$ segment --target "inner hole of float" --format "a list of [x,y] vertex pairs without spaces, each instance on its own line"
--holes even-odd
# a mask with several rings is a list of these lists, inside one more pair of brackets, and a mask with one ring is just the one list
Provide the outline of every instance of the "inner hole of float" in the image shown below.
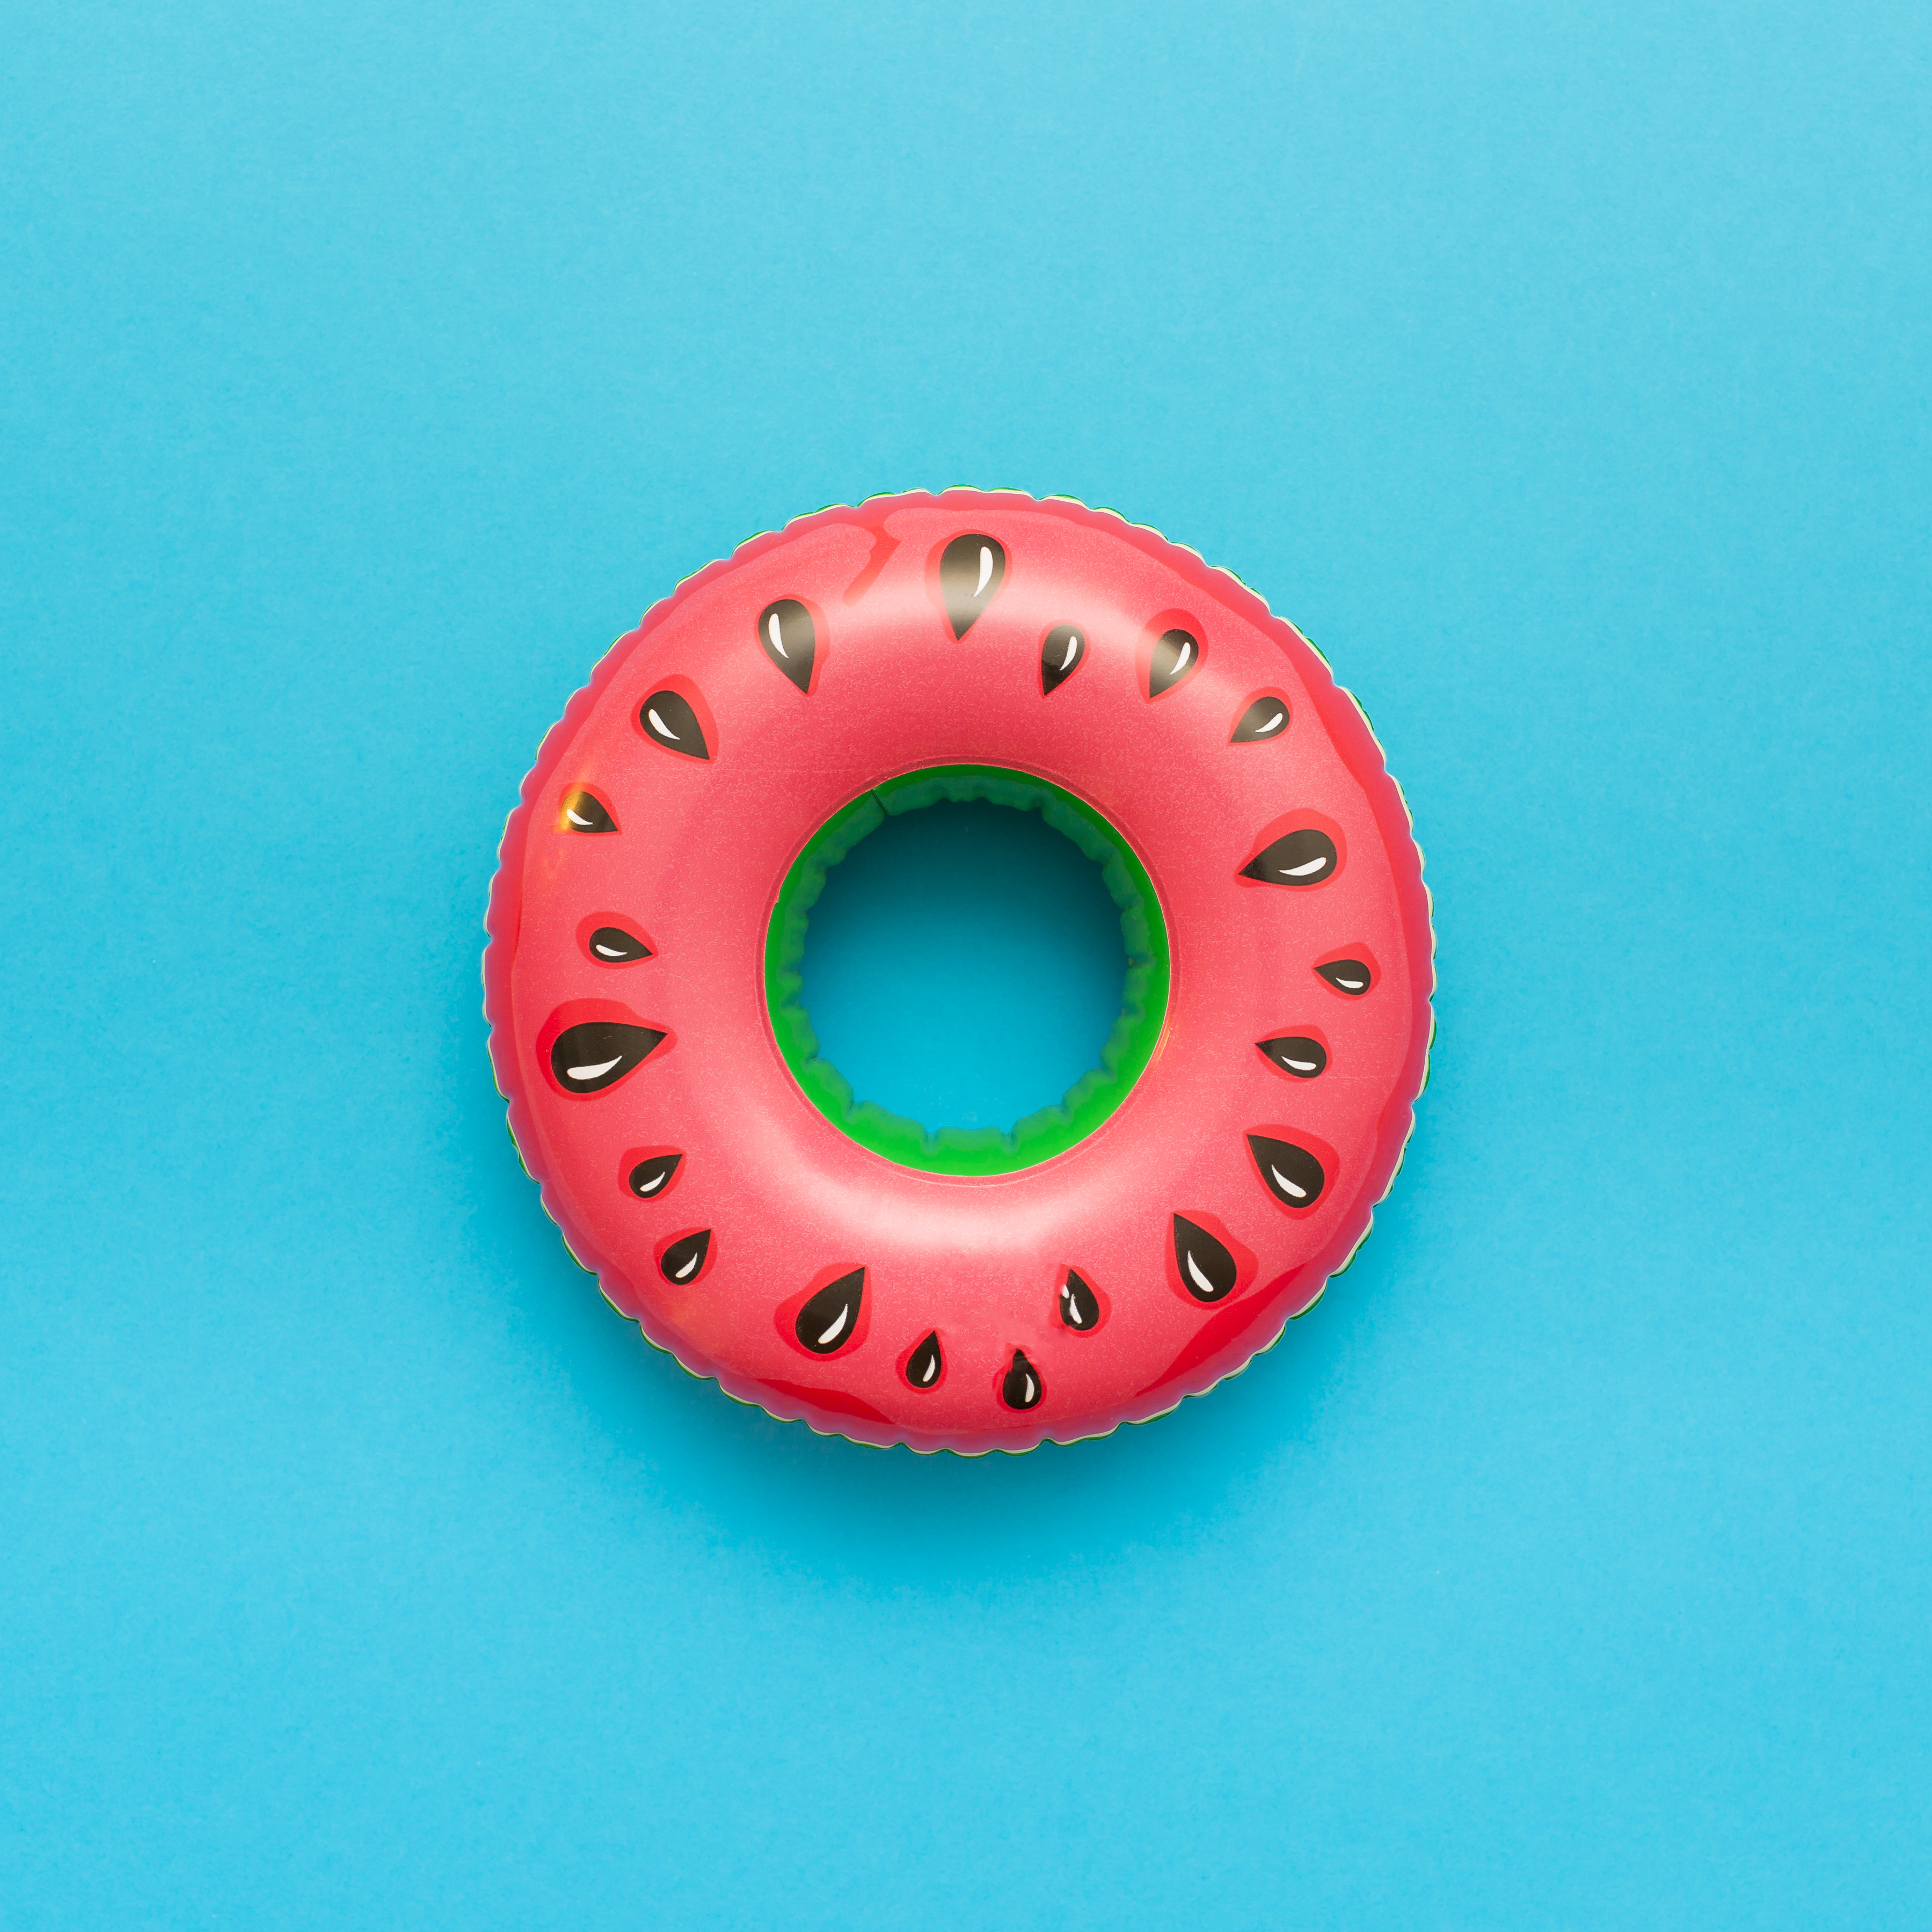
[[1036,813],[984,802],[939,802],[888,819],[829,869],[806,936],[801,997],[822,1054],[850,1084],[856,1102],[871,1101],[934,1130],[945,1127],[1011,1129],[1018,1120],[1056,1103],[1100,1059],[1122,1007],[1127,964],[1120,916],[1098,866]]

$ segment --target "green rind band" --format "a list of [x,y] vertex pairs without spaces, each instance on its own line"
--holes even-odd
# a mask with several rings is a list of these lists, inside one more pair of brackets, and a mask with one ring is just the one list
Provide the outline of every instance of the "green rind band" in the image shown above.
[[[996,766],[962,765],[928,768],[889,779],[828,819],[807,844],[783,880],[768,926],[765,976],[768,1009],[779,1051],[806,1096],[826,1118],[862,1147],[900,1166],[938,1174],[981,1176],[1006,1174],[1036,1166],[1068,1150],[1096,1130],[1123,1102],[1152,1058],[1166,1024],[1170,974],[1167,928],[1150,878],[1136,854],[1108,820],[1065,790],[1029,774]],[[872,1102],[855,1103],[850,1084],[823,1058],[801,998],[802,961],[810,910],[824,890],[827,870],[886,819],[940,802],[989,802],[1019,810],[1034,810],[1098,866],[1119,912],[1127,962],[1122,1009],[1096,1066],[1083,1076],[1057,1104],[1022,1119],[1012,1130],[943,1128],[935,1132]]]

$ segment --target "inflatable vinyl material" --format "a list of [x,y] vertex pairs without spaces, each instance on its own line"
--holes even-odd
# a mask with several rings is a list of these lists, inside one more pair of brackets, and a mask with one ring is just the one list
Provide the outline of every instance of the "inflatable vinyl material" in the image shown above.
[[[1407,812],[1363,714],[1310,645],[1238,582],[1149,531],[1064,500],[958,490],[875,499],[802,519],[690,578],[611,650],[546,739],[508,825],[490,902],[484,978],[493,1058],[517,1147],[574,1255],[651,1340],[740,1400],[862,1442],[972,1454],[1090,1436],[1162,1413],[1246,1366],[1351,1258],[1399,1164],[1427,1065],[1433,978],[1429,904]],[[926,1130],[862,1102],[821,1058],[797,997],[806,920],[828,866],[886,818],[946,798],[1035,809],[1097,862],[1120,911],[1129,963],[1124,1008],[1099,1068],[1012,1132]]]

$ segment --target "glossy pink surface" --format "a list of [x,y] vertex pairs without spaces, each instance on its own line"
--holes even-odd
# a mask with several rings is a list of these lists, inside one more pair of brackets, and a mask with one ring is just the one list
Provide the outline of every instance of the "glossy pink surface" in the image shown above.
[[[573,1252],[651,1340],[740,1399],[863,1442],[974,1453],[1088,1436],[1160,1413],[1241,1367],[1312,1303],[1360,1241],[1398,1163],[1426,1064],[1432,975],[1428,902],[1405,807],[1360,712],[1310,646],[1233,580],[1148,531],[1066,502],[959,491],[884,499],[806,518],[689,580],[613,648],[545,741],[508,826],[491,900],[484,975],[493,1057],[520,1151]],[[1173,970],[1166,1028],[1151,1063],[1120,1110],[1079,1146],[1036,1168],[992,1179],[934,1177],[902,1168],[857,1146],[808,1104],[780,1058],[766,1012],[766,922],[787,868],[826,817],[889,776],[951,763],[1003,765],[1048,778],[1106,814],[1142,856],[1166,914]],[[578,1017],[622,1018],[668,1036],[636,1069],[601,1092],[566,1094],[549,1072],[549,1041]],[[1004,548],[997,591],[959,639],[946,617],[937,560],[949,542],[970,532]],[[1238,876],[1269,840],[1303,826],[1325,832],[1340,861],[1320,884],[1293,887]],[[863,1267],[864,1300],[836,1353],[814,1354],[796,1339],[796,1308],[814,1287]],[[788,598],[812,609],[818,650],[808,694],[760,647],[760,614]],[[1264,1183],[1248,1135],[1288,1140],[1318,1155],[1326,1180],[1312,1207],[1289,1208]],[[1174,1240],[1177,1214],[1215,1236],[1237,1262],[1237,1286],[1212,1304],[1189,1293]],[[686,698],[708,740],[708,759],[666,750],[638,722],[647,698],[668,688]],[[584,940],[593,913],[649,937],[652,957],[615,966],[593,959]],[[1198,659],[1160,696],[1147,695],[1153,640],[1177,626],[1198,641]],[[1318,1078],[1291,1078],[1256,1046],[1285,1034],[1319,1039],[1329,1058]],[[1042,639],[1064,623],[1081,627],[1086,656],[1050,696],[1042,693]],[[663,1197],[640,1200],[624,1183],[627,1160],[646,1148],[685,1155]],[[1288,700],[1292,721],[1262,741],[1229,742],[1250,703],[1270,692]],[[1071,1268],[1102,1298],[1105,1318],[1085,1333],[1062,1321],[1059,1288]],[[621,828],[600,836],[562,828],[566,794],[591,789]],[[703,1268],[674,1282],[656,1258],[670,1240],[710,1229]],[[1369,963],[1373,984],[1352,997],[1314,970],[1338,958]],[[1002,1398],[1017,1350],[1036,1376],[1037,1405],[1016,1410]],[[944,1371],[928,1388],[908,1382],[907,1360],[936,1332]]]

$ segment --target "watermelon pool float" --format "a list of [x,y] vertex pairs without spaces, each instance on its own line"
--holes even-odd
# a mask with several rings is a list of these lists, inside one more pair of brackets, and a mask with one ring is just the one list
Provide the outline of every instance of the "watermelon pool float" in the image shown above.
[[[1239,584],[1151,532],[1065,500],[960,490],[877,499],[802,519],[690,578],[613,647],[545,740],[507,827],[490,901],[484,979],[494,1061],[518,1148],[573,1254],[652,1341],[739,1400],[862,1442],[974,1454],[1093,1436],[1160,1414],[1240,1369],[1312,1305],[1360,1244],[1398,1165],[1426,1067],[1432,976],[1429,904],[1406,809],[1362,712],[1309,644]],[[1120,911],[1129,964],[1123,1010],[1100,1062],[1060,1102],[1002,1131],[928,1130],[865,1102],[820,1057],[797,994],[808,915],[831,865],[884,819],[940,801],[982,800],[1040,814],[1097,864]]]

